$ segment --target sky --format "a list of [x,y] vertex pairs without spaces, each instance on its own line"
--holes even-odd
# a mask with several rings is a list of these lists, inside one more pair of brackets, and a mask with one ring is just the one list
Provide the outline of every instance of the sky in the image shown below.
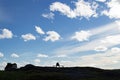
[[84,66],[96,67],[106,69],[119,69],[120,67],[120,0],[0,0],[0,70],[3,70],[6,65],[8,62],[13,63],[17,63],[19,67],[23,66],[27,64],[33,64],[37,66],[54,66],[56,62],[58,62],[66,67],[70,67],[79,66],[83,67]]

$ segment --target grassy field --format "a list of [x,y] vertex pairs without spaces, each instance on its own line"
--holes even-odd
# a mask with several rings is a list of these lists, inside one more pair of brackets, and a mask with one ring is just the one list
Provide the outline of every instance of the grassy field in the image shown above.
[[17,70],[19,71],[0,71],[0,80],[120,80],[120,70],[114,70],[108,71],[110,70],[106,71],[108,70],[104,71],[106,70],[101,70],[86,68],[85,69],[83,68],[84,69],[79,68],[75,69],[77,68],[73,69],[75,68],[70,68],[68,69],[58,69],[58,71],[43,71],[35,70],[21,71]]

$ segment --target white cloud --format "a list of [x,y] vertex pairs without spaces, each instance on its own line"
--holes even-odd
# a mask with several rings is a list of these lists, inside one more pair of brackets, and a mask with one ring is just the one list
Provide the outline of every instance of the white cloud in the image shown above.
[[68,67],[66,66],[70,67],[73,67],[74,65],[75,64],[71,61],[67,60],[63,60],[59,62],[63,65],[62,66]]
[[34,62],[36,63],[40,63],[40,59],[35,59]]
[[88,41],[90,36],[91,36],[91,35],[90,31],[83,31],[83,30],[79,32],[75,32],[75,35],[70,38],[73,39],[80,41]]
[[35,59],[34,62],[36,66],[39,66],[41,61],[40,59]]
[[57,49],[55,49],[54,53],[59,54],[63,54],[67,55],[74,54],[86,51],[93,51],[96,47],[101,46],[105,46],[103,47],[109,48],[120,44],[120,37],[119,33],[120,35],[120,31],[119,29],[120,25],[119,25],[115,22],[108,24],[104,26],[99,27],[89,30],[91,33],[92,34],[90,40],[82,43],[83,44],[79,43],[76,43],[72,45],[66,46],[63,47],[63,46]]
[[117,21],[116,22],[116,23],[119,27],[118,28],[120,31],[120,20],[119,20]]
[[119,0],[112,0],[108,2],[107,5],[109,9],[110,10],[105,10],[101,13],[108,16],[111,18],[120,18],[120,4]]
[[106,51],[107,49],[107,47],[103,46],[98,46],[97,48],[96,46],[94,50],[99,52],[100,51]]
[[[68,5],[64,3],[59,2],[55,2],[50,5],[50,11],[54,12],[57,11],[61,13],[63,15],[67,16],[69,18],[85,18],[89,19],[91,17],[97,17],[101,15],[101,14],[104,15],[105,15],[111,18],[119,19],[120,17],[120,1],[118,0],[108,0],[110,1],[104,0],[100,0],[90,1],[78,0],[77,2],[73,2],[73,3],[75,6],[75,8],[73,9]],[[101,8],[101,4],[99,2],[103,2],[104,4],[104,6],[103,4]]]
[[40,34],[45,34],[45,33],[39,26],[35,26],[36,32]]
[[48,57],[48,55],[42,54],[38,54],[37,57]]
[[107,44],[105,43],[110,44],[120,44],[120,35],[119,34],[117,35],[111,35],[106,37],[105,39],[101,40],[101,42]]
[[49,35],[47,36],[42,40],[46,41],[51,40],[53,42],[59,40],[61,36],[56,32],[54,31],[49,31],[45,34]]
[[58,57],[56,58],[60,58],[69,57],[67,55],[63,54],[58,54],[52,57],[54,58]]
[[7,62],[3,61],[5,62],[1,62],[0,66],[0,70],[4,70],[4,69],[7,64]]
[[27,61],[23,61],[23,60],[19,62],[15,62],[17,63],[17,67],[19,68],[25,66],[27,64],[31,64],[31,63]]
[[[111,52],[111,50],[109,50],[104,53],[91,54],[91,55],[82,56],[81,59],[82,64],[80,65],[86,65],[95,64],[93,66],[97,67],[106,68],[115,68],[111,66],[113,65],[117,65],[118,68],[120,65],[118,66],[120,58],[120,56],[119,52],[114,51],[113,53],[113,47]],[[114,49],[115,49],[115,48],[114,47]],[[83,62],[84,62],[84,63],[83,64]]]
[[11,56],[13,58],[19,58],[19,55],[15,53],[12,53]]
[[112,47],[114,48],[111,48],[111,52],[114,53],[120,53],[120,48],[116,47]]
[[67,55],[58,55],[55,57],[67,57]]
[[53,11],[58,11],[62,13],[62,14],[67,16],[68,17],[72,18],[76,17],[74,13],[70,8],[69,6],[60,2],[54,2],[54,4],[53,2],[51,6],[50,4],[50,10]]
[[51,12],[47,14],[43,14],[41,15],[45,18],[51,19],[54,19],[54,14]]
[[101,2],[105,2],[107,0],[97,0],[95,1]]
[[0,52],[0,58],[5,56],[4,55],[4,54]]
[[74,11],[76,15],[76,16],[80,17],[78,16],[82,16],[86,18],[93,17],[91,16],[98,14],[96,12],[96,8],[92,7],[90,3],[86,2],[83,0],[77,0],[79,1],[75,3],[76,7],[76,9],[74,9]]
[[94,15],[98,14],[96,12],[96,8],[92,6],[91,5],[89,2],[85,2],[84,0],[78,0],[78,2],[75,2],[75,4],[76,8],[72,9],[67,5],[63,3],[59,2],[55,2],[51,4],[53,5],[50,5],[50,10],[54,12],[55,11],[57,11],[63,14],[64,15],[65,15],[70,18],[83,17],[89,19],[87,18],[94,17]]
[[119,69],[120,65],[119,66],[120,62],[120,51],[119,53],[120,49],[120,48],[116,47],[112,47],[111,49],[106,51],[106,52],[99,53],[86,55],[75,57],[71,57],[73,58],[66,60],[68,61],[65,60],[61,61],[61,65],[62,64],[65,66],[89,66],[101,68],[108,69]]
[[36,40],[36,38],[33,34],[29,33],[21,36],[24,40],[25,42],[31,40]]
[[0,34],[0,39],[8,38],[7,39],[14,37],[13,36],[12,30],[11,32],[9,29],[2,29],[2,34]]

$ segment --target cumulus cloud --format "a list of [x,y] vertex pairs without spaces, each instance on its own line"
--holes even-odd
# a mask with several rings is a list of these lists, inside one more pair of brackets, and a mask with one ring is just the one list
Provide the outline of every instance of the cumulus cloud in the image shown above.
[[11,32],[9,29],[2,29],[2,34],[0,34],[0,39],[8,38],[7,39],[14,37],[13,36],[12,30]]
[[47,36],[42,40],[47,41],[51,40],[53,42],[59,40],[61,37],[57,32],[53,31],[49,31],[45,34],[49,35]]
[[4,54],[0,52],[0,58],[5,56],[4,55]]
[[19,58],[19,55],[15,53],[12,53],[11,56],[13,58]]
[[78,0],[78,2],[73,3],[75,4],[75,8],[73,9],[72,9],[66,4],[59,2],[55,2],[50,5],[50,11],[54,11],[52,12],[57,11],[63,14],[64,15],[65,15],[69,18],[83,17],[89,19],[87,18],[94,17],[94,15],[98,14],[96,12],[96,8],[90,5],[92,4],[88,2],[86,2],[83,0]]
[[21,36],[24,40],[25,42],[31,40],[36,40],[36,38],[33,34],[29,33],[28,34],[22,35]]
[[54,13],[51,12],[46,14],[45,13],[41,15],[45,18],[52,19],[54,19]]
[[97,48],[96,46],[94,50],[99,52],[100,51],[106,51],[107,49],[107,47],[103,46],[98,46]]
[[39,26],[35,26],[36,32],[40,34],[45,34],[45,33]]
[[48,57],[48,55],[42,54],[38,54],[37,57]]
[[[100,14],[105,15],[111,18],[119,19],[120,17],[120,8],[119,10],[120,6],[120,1],[118,0],[100,0],[90,1],[78,0],[78,1],[73,3],[75,7],[76,8],[72,8],[68,5],[64,3],[59,2],[55,2],[50,5],[50,10],[51,12],[55,12],[55,11],[59,12],[63,15],[67,16],[69,18],[84,18],[89,19],[91,17],[97,17],[102,15]],[[99,2],[102,2],[104,5],[103,4],[101,8],[101,4]]]
[[73,39],[80,41],[88,41],[90,36],[91,36],[91,35],[90,31],[83,31],[83,30],[79,32],[75,32],[75,35],[70,38]]
[[67,16],[68,17],[72,18],[76,17],[74,13],[70,8],[69,6],[60,2],[54,2],[54,4],[53,2],[51,6],[50,4],[50,10],[53,11],[58,11],[62,13],[62,14]]
[[109,10],[105,10],[101,13],[108,16],[111,18],[116,18],[116,19],[120,18],[120,4],[119,0],[110,0],[107,4],[107,8],[108,6]]
[[[97,17],[101,15],[101,14],[104,15],[105,15],[111,18],[119,19],[120,17],[120,9],[119,11],[120,7],[120,1],[118,0],[108,0],[110,1],[105,0],[101,0],[89,1],[79,0],[76,2],[74,2],[75,8],[73,9],[68,5],[64,3],[59,2],[55,2],[50,5],[50,10],[51,12],[55,12],[55,11],[59,12],[63,15],[67,16],[69,18],[78,18],[76,17],[81,18],[85,18],[89,19],[91,17]],[[104,5],[101,10],[101,7],[98,2],[103,2],[105,6]]]

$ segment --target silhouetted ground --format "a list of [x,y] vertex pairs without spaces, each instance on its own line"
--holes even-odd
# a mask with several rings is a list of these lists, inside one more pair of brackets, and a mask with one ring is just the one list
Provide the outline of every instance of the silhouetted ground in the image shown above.
[[29,65],[30,66],[26,66],[21,68],[14,71],[0,71],[0,80],[120,80],[120,70],[105,70],[96,68],[88,67],[65,67],[61,68],[51,67],[40,67]]

